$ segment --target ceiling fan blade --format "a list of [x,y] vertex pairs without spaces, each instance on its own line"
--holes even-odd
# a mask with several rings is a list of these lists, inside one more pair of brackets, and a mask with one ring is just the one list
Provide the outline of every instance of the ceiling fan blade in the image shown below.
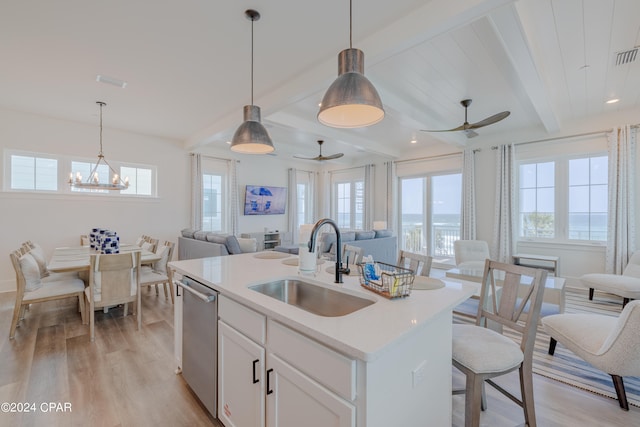
[[465,130],[465,126],[464,124],[452,129],[442,130],[422,130],[420,131],[427,132],[451,132],[456,131]]
[[475,129],[479,128],[496,123],[504,119],[510,115],[510,111],[504,111],[484,119],[484,120],[474,123],[468,126],[467,129]]
[[318,160],[330,160],[339,158],[343,156],[345,154],[341,153],[335,153],[337,154],[326,156],[318,156],[323,158]]
[[307,157],[300,156],[294,155],[293,157],[298,159],[309,160],[318,160],[318,156],[316,157],[311,158]]

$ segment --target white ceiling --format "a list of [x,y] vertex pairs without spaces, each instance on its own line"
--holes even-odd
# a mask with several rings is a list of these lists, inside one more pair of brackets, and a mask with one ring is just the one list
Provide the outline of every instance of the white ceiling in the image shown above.
[[[640,107],[640,54],[634,63],[615,67],[616,52],[640,46],[639,0],[374,0],[353,0],[353,45],[365,52],[365,74],[379,90],[387,114],[383,122],[365,129],[340,130],[323,126],[315,120],[320,99],[337,74],[337,54],[349,44],[348,0],[303,1],[297,0],[246,1],[198,0],[166,1],[9,0],[0,5],[0,107],[95,124],[98,99],[108,104],[103,114],[106,127],[177,139],[189,150],[209,146],[226,149],[226,143],[242,120],[242,106],[250,102],[250,24],[243,11],[255,7],[263,17],[254,24],[255,42],[254,102],[262,108],[263,122],[271,134],[278,156],[317,155],[316,139],[324,139],[323,153],[345,152],[348,162],[367,152],[397,159],[443,143],[461,146],[508,134],[517,140],[526,129],[558,133],[566,123]],[[506,109],[512,112],[506,120],[477,131],[480,135],[469,141],[462,132],[426,133],[419,129],[451,129],[463,123],[464,111],[458,102],[472,97],[468,120],[473,123]],[[95,81],[98,74],[127,81],[125,90]],[[604,104],[611,96],[621,99],[617,104]]]

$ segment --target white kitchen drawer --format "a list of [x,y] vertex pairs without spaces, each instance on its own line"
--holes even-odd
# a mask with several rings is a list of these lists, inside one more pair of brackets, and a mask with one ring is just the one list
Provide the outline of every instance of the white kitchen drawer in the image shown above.
[[222,295],[219,295],[219,305],[218,309],[219,317],[228,324],[254,341],[265,346],[266,330],[266,317],[257,312]]
[[318,382],[349,401],[353,401],[356,396],[356,361],[345,356],[269,318],[268,323],[268,348],[271,353],[275,354]]

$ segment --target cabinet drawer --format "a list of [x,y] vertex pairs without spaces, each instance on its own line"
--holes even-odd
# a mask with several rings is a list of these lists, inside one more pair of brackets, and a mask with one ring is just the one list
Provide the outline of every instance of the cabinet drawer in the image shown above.
[[257,312],[222,295],[219,295],[219,317],[231,326],[259,344],[265,345],[266,329],[266,317]]
[[270,352],[278,356],[307,375],[349,401],[353,401],[356,396],[356,361],[345,356],[273,320],[268,320],[268,328],[269,340],[268,347]]

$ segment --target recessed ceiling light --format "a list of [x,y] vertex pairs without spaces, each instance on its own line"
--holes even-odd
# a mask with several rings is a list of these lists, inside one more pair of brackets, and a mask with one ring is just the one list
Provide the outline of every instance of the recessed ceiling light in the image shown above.
[[412,144],[416,144],[417,142],[416,138],[412,138],[410,142]]
[[127,86],[127,82],[122,80],[102,75],[97,75],[96,80],[98,82],[99,82],[116,86],[121,88],[125,88]]
[[608,100],[605,102],[608,104],[613,104],[619,102],[619,99],[617,98],[613,98]]
[[225,143],[230,145],[231,143],[231,141],[225,141],[227,142]]

